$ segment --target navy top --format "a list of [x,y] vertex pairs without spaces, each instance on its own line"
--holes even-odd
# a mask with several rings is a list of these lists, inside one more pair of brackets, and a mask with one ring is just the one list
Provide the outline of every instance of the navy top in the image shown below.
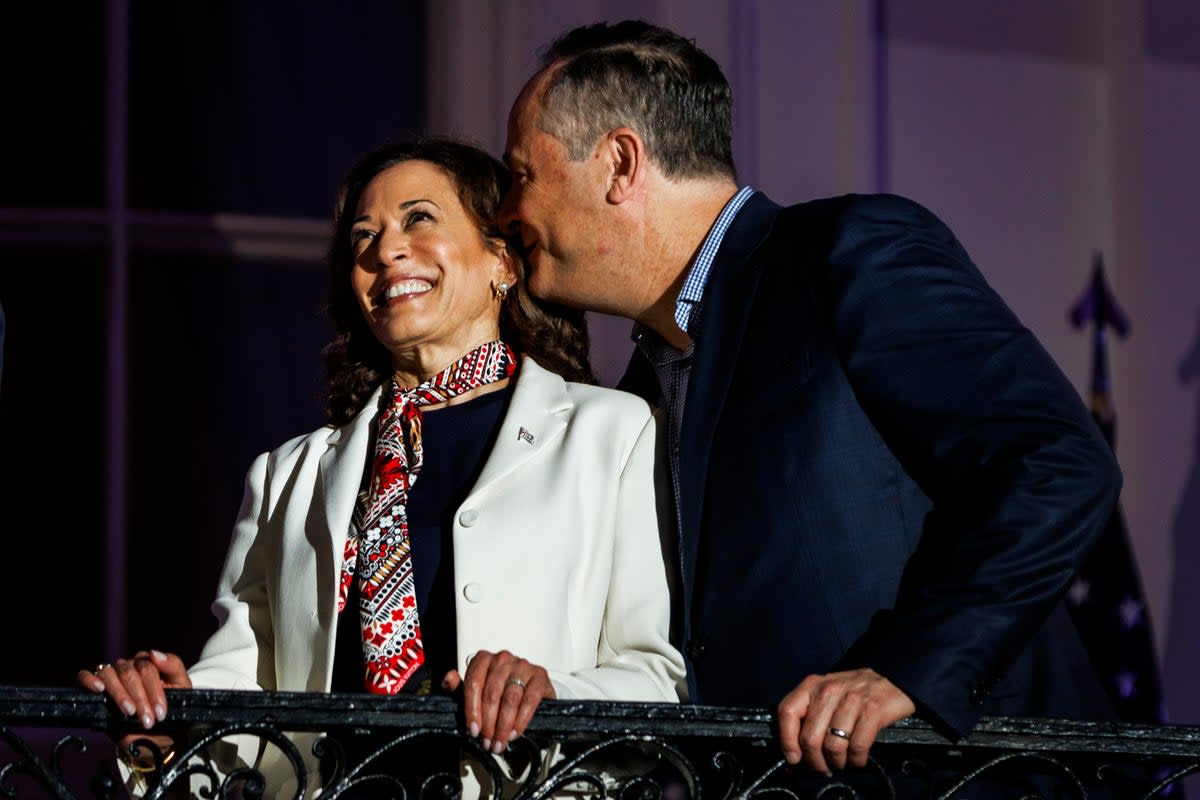
[[[426,663],[406,682],[403,692],[417,692],[425,678],[436,688],[446,672],[456,667],[456,630],[452,536],[454,514],[475,483],[496,438],[514,383],[503,390],[487,393],[469,401],[422,414],[423,466],[410,490],[406,511],[412,552],[415,589]],[[358,619],[358,579],[352,582],[344,611],[338,618],[331,690],[336,691],[364,691],[364,667]]]

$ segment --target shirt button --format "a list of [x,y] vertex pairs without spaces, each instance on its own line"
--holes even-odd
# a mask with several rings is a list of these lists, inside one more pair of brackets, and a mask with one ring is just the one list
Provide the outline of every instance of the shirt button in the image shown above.
[[465,527],[469,527],[474,525],[478,519],[478,511],[473,509],[469,509],[462,512],[459,517],[459,523]]
[[484,594],[484,589],[481,584],[472,582],[465,585],[463,589],[463,594],[466,600],[471,603],[479,603],[483,600]]

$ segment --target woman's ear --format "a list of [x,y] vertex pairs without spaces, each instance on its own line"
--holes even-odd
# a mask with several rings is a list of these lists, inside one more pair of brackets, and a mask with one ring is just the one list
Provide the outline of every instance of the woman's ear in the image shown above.
[[518,279],[517,271],[514,262],[513,252],[503,240],[495,240],[494,245],[498,260],[492,276],[492,283],[494,287],[504,283],[511,287],[515,285]]
[[611,166],[611,171],[606,199],[610,204],[619,204],[633,196],[641,187],[645,179],[647,166],[645,145],[639,134],[631,128],[621,127],[608,133],[604,143]]

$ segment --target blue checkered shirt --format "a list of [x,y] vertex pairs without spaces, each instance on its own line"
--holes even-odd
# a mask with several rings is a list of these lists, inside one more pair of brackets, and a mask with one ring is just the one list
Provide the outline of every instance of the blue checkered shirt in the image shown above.
[[691,367],[702,316],[702,300],[711,268],[724,236],[736,215],[755,190],[746,185],[732,197],[721,211],[701,246],[676,301],[675,318],[680,329],[687,332],[692,341],[684,352],[677,350],[647,327],[635,323],[632,334],[635,344],[653,366],[659,385],[658,404],[666,410],[668,426],[668,449],[677,520],[680,513],[679,464],[679,440]]

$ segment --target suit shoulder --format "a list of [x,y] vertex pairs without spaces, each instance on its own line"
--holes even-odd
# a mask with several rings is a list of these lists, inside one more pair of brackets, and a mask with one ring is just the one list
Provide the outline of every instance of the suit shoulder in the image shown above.
[[944,224],[930,209],[912,198],[890,193],[849,193],[841,195],[814,199],[785,208],[781,214],[788,220],[805,220],[826,219],[832,223],[856,219],[934,222]]
[[376,412],[382,391],[378,386],[352,419],[339,427],[328,423],[307,433],[298,435],[286,441],[270,451],[259,456],[274,468],[281,465],[285,468],[312,456],[320,456],[338,443],[367,428]]
[[938,247],[961,253],[966,261],[965,250],[949,226],[928,208],[913,199],[895,194],[877,193],[873,194],[850,194],[818,199],[787,207],[782,211],[774,228],[769,246],[762,253],[789,263],[798,256],[818,261],[837,260],[837,253],[853,252],[866,242],[916,237]]
[[588,408],[638,419],[643,419],[653,414],[653,407],[642,398],[630,392],[618,389],[575,382],[565,382],[567,393],[577,408]]
[[336,431],[332,425],[326,425],[313,431],[293,437],[270,451],[260,455],[259,459],[265,460],[274,469],[293,462],[302,457],[316,446],[322,453],[327,447],[327,442],[330,436]]
[[544,368],[533,359],[525,355],[523,359],[523,374],[519,374],[517,380],[517,392],[522,391],[522,385],[527,384],[537,402],[563,403],[572,407],[574,415],[592,418],[604,415],[608,417],[608,421],[629,420],[641,426],[648,417],[653,416],[653,407],[639,396],[627,391],[595,385],[568,381],[558,374]]

